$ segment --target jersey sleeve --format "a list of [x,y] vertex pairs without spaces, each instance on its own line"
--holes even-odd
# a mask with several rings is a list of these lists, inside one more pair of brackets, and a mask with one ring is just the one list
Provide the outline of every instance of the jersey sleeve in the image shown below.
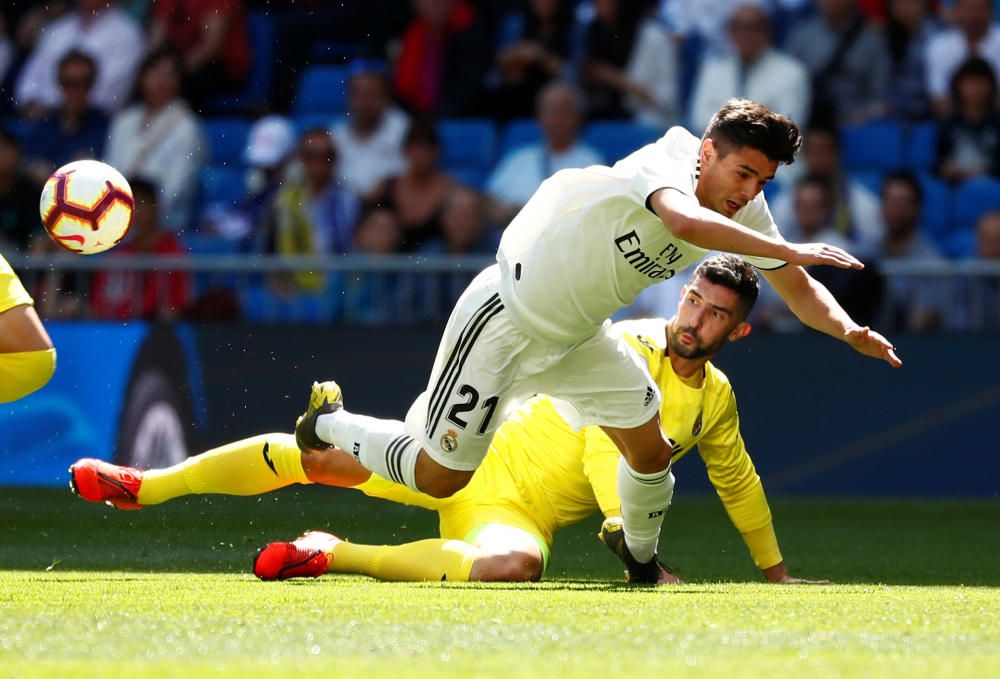
[[771,514],[760,478],[747,451],[739,429],[739,421],[735,397],[729,386],[723,416],[706,432],[698,443],[700,454],[706,465],[710,479],[724,505],[731,520],[742,536],[758,569],[765,569],[780,563],[782,559],[773,527]]
[[[774,239],[784,240],[780,233],[762,193],[743,208],[734,218],[737,222],[757,232]],[[756,256],[742,255],[743,259],[759,269],[771,270],[780,268],[788,264],[782,260]]]
[[614,170],[622,174],[632,192],[643,204],[647,204],[649,197],[658,190],[666,188],[679,192],[696,202],[691,166],[683,159],[672,157],[669,151],[669,143],[666,138],[642,148],[615,164]]
[[616,446],[599,426],[590,426],[583,429],[585,440],[583,459],[583,471],[590,483],[602,513],[605,517],[621,515],[621,503],[617,488],[617,478],[620,453]]

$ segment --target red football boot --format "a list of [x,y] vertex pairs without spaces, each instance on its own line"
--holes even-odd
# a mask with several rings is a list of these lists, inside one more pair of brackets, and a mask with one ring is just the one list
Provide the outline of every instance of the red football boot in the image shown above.
[[259,551],[254,561],[253,573],[262,580],[282,580],[298,577],[318,577],[326,573],[332,560],[332,547],[342,540],[331,534],[312,530],[293,542],[280,542],[270,543]]
[[145,505],[138,504],[136,500],[142,480],[142,471],[134,468],[116,465],[101,460],[90,458],[80,459],[70,467],[70,488],[77,495],[90,502],[102,502],[123,510],[141,509]]

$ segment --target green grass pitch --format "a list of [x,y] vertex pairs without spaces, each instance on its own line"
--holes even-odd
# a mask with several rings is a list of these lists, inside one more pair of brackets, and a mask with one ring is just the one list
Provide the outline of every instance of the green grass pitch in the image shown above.
[[255,498],[195,497],[141,512],[121,512],[84,503],[63,490],[4,489],[0,499],[0,676],[252,676],[409,677],[413,676],[598,677],[1000,676],[1000,502],[772,500],[781,549],[794,575],[834,579],[832,586],[802,587],[763,585],[717,499],[678,496],[667,518],[663,540],[666,559],[692,585],[636,590],[621,586],[616,562],[593,536],[599,520],[559,534],[546,582],[535,585],[390,584],[359,577],[330,576],[317,580],[261,584],[248,573],[252,554],[268,540],[292,538],[306,528],[323,528],[363,542],[394,542],[432,536],[435,528],[433,514],[370,500],[349,491],[307,488]]

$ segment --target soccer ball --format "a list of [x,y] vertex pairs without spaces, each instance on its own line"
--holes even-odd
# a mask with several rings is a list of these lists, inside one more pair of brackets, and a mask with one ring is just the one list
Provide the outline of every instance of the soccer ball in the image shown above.
[[62,247],[75,253],[92,254],[103,252],[117,245],[125,236],[132,222],[134,207],[134,199],[128,182],[116,169],[102,162],[91,160],[82,160],[69,163],[56,170],[45,183],[40,198],[40,213],[42,222],[51,238]]

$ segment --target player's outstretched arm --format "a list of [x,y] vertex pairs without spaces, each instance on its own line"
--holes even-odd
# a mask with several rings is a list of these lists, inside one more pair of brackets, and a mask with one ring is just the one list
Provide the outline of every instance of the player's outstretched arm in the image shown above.
[[837,247],[821,243],[793,244],[761,234],[700,205],[690,197],[670,189],[661,189],[650,195],[650,203],[654,211],[673,235],[701,248],[781,260],[795,265],[827,265],[843,268],[862,269],[863,264],[847,252]]
[[902,362],[895,352],[895,347],[882,335],[854,322],[825,286],[814,279],[800,266],[787,266],[779,269],[762,272],[767,281],[772,285],[796,316],[808,326],[848,343],[860,353],[884,360],[893,367],[900,367]]

